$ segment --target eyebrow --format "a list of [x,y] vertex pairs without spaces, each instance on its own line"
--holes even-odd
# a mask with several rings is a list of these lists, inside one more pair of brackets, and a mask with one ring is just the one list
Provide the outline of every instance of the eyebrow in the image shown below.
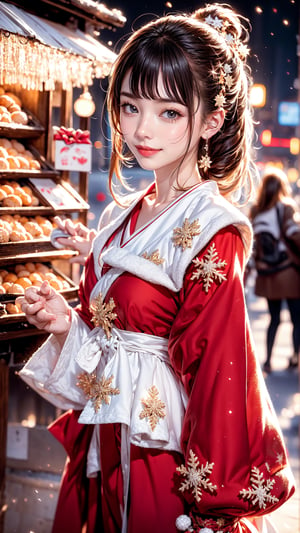
[[[121,91],[120,96],[131,98],[133,98],[142,99],[144,97],[138,97],[133,94],[133,93],[125,91]],[[160,101],[158,102],[165,103],[176,103],[180,104],[180,102],[178,102],[174,99],[168,98],[159,98],[161,97],[155,99]],[[183,105],[182,103],[181,105]]]

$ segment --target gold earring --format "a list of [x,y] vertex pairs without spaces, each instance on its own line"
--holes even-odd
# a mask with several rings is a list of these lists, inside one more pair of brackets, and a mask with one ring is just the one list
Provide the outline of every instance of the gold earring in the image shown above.
[[204,149],[204,156],[203,154],[198,162],[199,168],[203,169],[205,173],[211,166],[212,162],[208,154],[208,139],[206,138]]

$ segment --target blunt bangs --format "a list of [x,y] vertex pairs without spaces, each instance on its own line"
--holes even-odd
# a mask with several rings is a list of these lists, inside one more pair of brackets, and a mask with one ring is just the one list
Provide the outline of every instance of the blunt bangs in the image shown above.
[[175,45],[170,48],[168,40],[162,38],[156,38],[143,47],[139,48],[135,51],[134,58],[131,65],[127,64],[127,71],[131,69],[130,86],[133,96],[153,99],[161,97],[158,87],[159,76],[161,73],[164,83],[164,87],[167,95],[170,99],[186,106],[192,110],[193,95],[195,94],[195,89],[194,79],[188,62],[182,51],[177,49]]

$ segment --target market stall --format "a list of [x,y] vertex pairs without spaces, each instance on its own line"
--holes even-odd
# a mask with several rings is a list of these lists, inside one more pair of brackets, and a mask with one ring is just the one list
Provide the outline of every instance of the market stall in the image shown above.
[[[37,17],[35,2],[26,2],[26,11],[20,7],[24,2],[0,2],[0,45],[1,51],[0,74],[0,357],[1,410],[0,435],[0,532],[4,531],[4,513],[10,510],[4,494],[5,484],[8,388],[10,382],[10,394],[14,394],[13,403],[26,402],[26,398],[19,398],[18,394],[24,394],[23,390],[15,391],[14,374],[36,347],[45,339],[46,335],[29,325],[14,300],[31,284],[38,284],[43,279],[47,279],[70,301],[76,301],[78,288],[67,262],[74,252],[53,248],[49,236],[55,224],[53,220],[56,214],[72,216],[85,221],[88,210],[87,186],[90,162],[86,155],[92,148],[88,130],[89,118],[93,110],[89,88],[96,80],[106,78],[116,55],[98,39],[102,28],[122,27],[127,21],[119,10],[110,10],[104,5],[92,0],[73,0],[55,1],[41,0]],[[79,104],[80,121],[78,130],[73,130],[73,88],[83,89]],[[37,425],[47,424],[54,412],[38,418],[34,406],[30,410]],[[11,470],[18,467],[18,450],[14,456],[10,449],[8,464]],[[72,133],[73,157],[67,158],[71,143],[63,135],[63,128]],[[20,435],[22,419],[14,412],[15,423]],[[27,455],[20,460],[24,468],[29,465],[25,462],[32,453],[29,448]],[[57,152],[54,145],[63,142],[67,148]],[[78,174],[75,184],[71,181],[75,170]],[[22,416],[28,419],[26,408]],[[17,443],[11,440],[11,449]],[[18,530],[26,530],[23,524]],[[19,510],[18,520],[23,513]]]

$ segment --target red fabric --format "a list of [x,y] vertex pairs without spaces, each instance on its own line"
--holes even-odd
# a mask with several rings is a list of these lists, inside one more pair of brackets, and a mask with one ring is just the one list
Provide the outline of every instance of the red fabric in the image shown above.
[[94,426],[83,425],[78,423],[79,411],[68,411],[47,428],[52,434],[64,447],[67,453],[67,460],[65,465],[57,507],[52,530],[52,533],[82,533],[84,527],[86,533],[94,533],[99,524],[97,517],[101,508],[98,479],[86,479],[86,458]]
[[[174,516],[182,513],[185,505],[203,520],[223,517],[231,519],[268,512],[284,502],[293,492],[292,484],[282,473],[286,460],[285,450],[274,412],[269,404],[251,342],[242,286],[244,257],[243,248],[239,234],[232,226],[219,232],[197,257],[204,261],[213,241],[218,255],[217,260],[225,261],[225,281],[214,280],[206,293],[202,277],[191,280],[195,267],[191,265],[186,275],[183,288],[179,293],[174,293],[158,285],[153,285],[126,272],[117,278],[106,295],[106,299],[113,297],[118,317],[115,321],[117,328],[143,332],[169,338],[169,352],[172,365],[187,391],[189,398],[182,434],[183,456],[131,447],[131,477],[128,533],[153,532],[175,533]],[[100,430],[101,460],[103,468],[102,509],[105,533],[116,533],[120,531],[123,490],[120,462],[120,447],[119,426],[103,425]],[[209,481],[218,488],[212,491],[203,490],[198,503],[191,489],[187,488],[183,493],[178,490],[185,479],[175,470],[179,463],[187,466],[191,450],[201,465],[212,464]],[[271,494],[278,498],[278,503],[265,500],[265,509],[240,495],[241,490],[251,487],[250,470],[254,465],[263,474],[264,480],[274,480]],[[79,430],[74,423],[62,425],[62,431],[71,443],[72,460],[79,460],[73,452],[73,442],[78,443],[78,453],[82,455],[87,444],[85,430]],[[81,285],[82,306],[86,307],[95,278],[91,256],[86,267],[86,278]],[[74,475],[78,473],[77,489],[80,513],[84,507],[81,501],[84,483],[81,476],[84,461],[80,461],[80,469],[76,473],[76,466],[71,468]],[[63,486],[56,521],[62,520],[69,492]],[[70,476],[64,478],[67,483],[76,483]],[[249,531],[247,526],[239,525],[239,531]],[[69,530],[57,529],[54,533],[69,533]],[[73,430],[75,438],[66,435]]]

